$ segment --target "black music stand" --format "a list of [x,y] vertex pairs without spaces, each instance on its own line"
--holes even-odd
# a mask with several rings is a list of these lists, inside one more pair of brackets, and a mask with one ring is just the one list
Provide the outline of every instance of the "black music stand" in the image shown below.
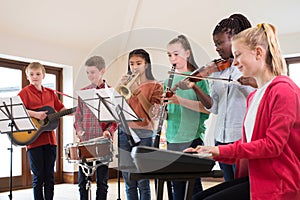
[[[89,108],[98,119],[101,122],[112,122],[116,121],[120,125],[121,125],[126,133],[127,139],[131,146],[136,146],[139,142],[139,138],[135,134],[135,133],[131,131],[126,121],[141,121],[132,109],[128,104],[123,96],[118,93],[114,88],[106,88],[104,89],[96,89],[82,90],[77,92],[78,95]],[[120,164],[119,141],[119,133],[118,135],[118,171],[117,175],[118,181],[118,200],[120,200],[120,177],[119,173],[120,169]]]
[[121,108],[127,121],[141,121],[126,101],[123,96],[118,93],[114,88],[97,89],[93,89],[83,90],[77,91],[77,94],[90,109],[93,113],[98,119],[99,121],[104,122],[108,122],[119,121],[118,115],[116,109],[115,109],[118,104]]
[[10,150],[10,188],[9,199],[12,199],[12,160],[13,146],[12,148],[13,140],[13,134],[14,132],[25,131],[32,131],[36,130],[36,128],[28,114],[19,96],[14,96],[16,97],[2,98],[0,100],[0,130],[2,134],[8,134],[9,137],[11,141],[10,148],[7,149]]

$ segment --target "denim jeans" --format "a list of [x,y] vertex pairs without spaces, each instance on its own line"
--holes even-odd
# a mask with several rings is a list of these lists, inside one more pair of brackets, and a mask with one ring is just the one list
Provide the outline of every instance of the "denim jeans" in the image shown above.
[[30,162],[30,167],[33,174],[32,184],[33,186],[34,199],[37,200],[53,200],[54,192],[54,168],[56,157],[57,151],[56,153],[57,147],[53,145],[45,145],[34,148],[28,150],[28,154]]
[[[101,165],[99,166],[98,166],[95,172],[96,174],[96,183],[97,187],[96,194],[96,200],[105,200],[107,199],[108,185],[109,170],[107,165]],[[86,187],[88,177],[83,172],[81,167],[79,167],[78,174],[78,183],[80,196],[80,200],[88,200],[88,191]],[[92,166],[92,163],[86,163],[91,166]],[[97,162],[98,165],[101,162]]]
[[[137,180],[130,180],[129,177],[129,173],[132,172],[136,171],[135,164],[134,166],[133,160],[130,154],[132,149],[132,148],[129,144],[126,134],[120,127],[119,130],[119,151],[120,167],[122,171],[122,174],[125,184],[127,200],[151,200],[150,183],[148,179],[141,180],[135,181]],[[147,137],[145,138],[139,138],[141,139],[140,146],[151,146],[152,144],[152,137]],[[150,130],[140,130],[134,129],[134,130],[139,136],[139,132],[148,131]]]
[[[184,200],[185,198],[186,186],[187,182],[185,181],[172,181],[173,197],[174,200]],[[189,147],[193,147],[194,148],[199,145],[203,145],[203,143],[201,139],[199,138],[200,139],[196,139],[191,142],[183,143],[168,143],[167,145],[167,149],[169,150],[178,151],[182,151],[187,148]],[[194,189],[193,190],[193,194],[195,194],[203,190],[202,184],[200,178],[196,178],[195,181]]]
[[[219,162],[220,168],[222,169],[225,182],[226,181],[230,181],[234,180],[235,168],[235,164],[231,165]],[[216,146],[220,145],[224,145],[229,144],[231,143],[224,143],[216,142]]]

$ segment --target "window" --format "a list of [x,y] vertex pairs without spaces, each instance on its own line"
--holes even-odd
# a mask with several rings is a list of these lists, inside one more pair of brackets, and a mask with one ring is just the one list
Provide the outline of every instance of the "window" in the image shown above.
[[300,78],[299,80],[300,72],[300,63],[293,63],[295,64],[290,64],[289,67],[289,75],[292,80],[300,87]]
[[286,58],[287,63],[288,67],[288,74],[291,79],[300,87],[300,78],[299,80],[300,72],[300,57],[295,57],[293,58]]
[[[0,65],[0,96],[3,97],[9,97],[16,96],[22,87],[22,70],[18,69],[14,69],[2,67]],[[0,172],[0,178],[3,177],[9,177],[10,173],[10,151],[7,149],[10,148],[10,141],[9,137],[6,133],[0,135],[0,148],[1,156],[3,160],[7,161],[8,162],[3,162]],[[13,156],[13,163],[19,163],[21,159],[21,148],[19,147],[14,147]],[[22,171],[21,165],[14,165],[12,172],[13,176],[20,176],[21,174],[21,169]]]

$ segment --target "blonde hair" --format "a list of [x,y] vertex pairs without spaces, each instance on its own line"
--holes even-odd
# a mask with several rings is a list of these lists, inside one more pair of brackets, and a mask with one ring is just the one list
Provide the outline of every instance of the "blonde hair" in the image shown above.
[[28,72],[29,74],[28,70],[31,69],[42,69],[42,72],[44,76],[46,73],[45,67],[41,64],[38,62],[34,62],[30,63],[26,68],[25,70],[27,77],[29,75]]
[[259,24],[255,27],[250,28],[245,30],[234,36],[233,36],[232,40],[238,40],[242,42],[251,49],[253,50],[259,45],[263,47],[266,51],[267,52],[266,59],[266,63],[269,67],[270,71],[276,76],[281,75],[286,75],[287,73],[287,68],[286,63],[281,54],[280,47],[276,33],[276,29],[273,25],[265,23],[261,23],[263,24]]

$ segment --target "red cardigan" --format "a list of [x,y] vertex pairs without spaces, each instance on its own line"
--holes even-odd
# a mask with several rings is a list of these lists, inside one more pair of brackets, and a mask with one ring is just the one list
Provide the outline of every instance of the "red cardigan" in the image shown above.
[[[251,140],[251,142],[247,143],[244,128],[242,139],[230,145],[225,145],[219,146],[220,156],[214,157],[218,161],[237,164],[236,171],[236,178],[249,175],[250,183],[250,192],[252,200],[261,199],[265,200],[270,199],[274,200],[279,199],[284,199],[289,200],[300,199],[300,107],[300,89],[294,84],[288,76],[277,76],[267,88],[259,106]],[[255,93],[255,91],[248,96],[247,103],[247,109]]]

